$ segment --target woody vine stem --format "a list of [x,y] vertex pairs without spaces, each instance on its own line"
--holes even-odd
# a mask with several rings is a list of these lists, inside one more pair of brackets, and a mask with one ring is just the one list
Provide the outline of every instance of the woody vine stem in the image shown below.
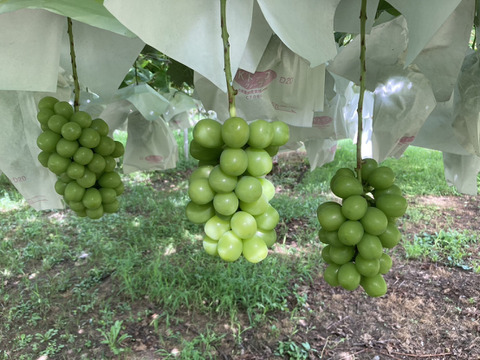
[[235,99],[236,91],[233,87],[233,81],[231,69],[230,54],[229,33],[228,35],[226,20],[226,4],[227,0],[220,0],[221,8],[221,33],[223,42],[224,54],[224,69],[227,86],[227,90],[229,107],[229,112],[231,117],[235,117],[236,115]]
[[72,68],[72,73],[74,84],[74,106],[75,112],[79,110],[80,88],[78,78],[76,62],[76,57],[74,47],[74,42],[72,26],[72,19],[69,17],[67,17],[67,23],[68,25],[67,30],[69,38],[70,48],[70,53]]
[[363,104],[365,89],[366,65],[366,42],[365,38],[366,28],[366,21],[367,17],[366,12],[366,8],[367,0],[362,0],[361,6],[360,17],[360,46],[361,44],[360,53],[360,91],[358,104],[357,108],[358,122],[357,138],[356,151],[357,165],[356,170],[358,179],[361,183],[362,180],[361,178],[362,156],[361,151],[363,128]]

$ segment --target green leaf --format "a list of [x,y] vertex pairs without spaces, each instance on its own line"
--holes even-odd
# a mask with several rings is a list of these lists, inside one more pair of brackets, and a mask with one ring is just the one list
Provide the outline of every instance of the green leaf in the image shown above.
[[394,16],[398,16],[402,14],[395,8],[385,0],[380,0],[375,18],[378,18],[382,12],[386,11],[387,12]]
[[176,61],[170,58],[170,63],[168,67],[167,73],[170,78],[170,80],[174,85],[178,87],[182,87],[185,83],[193,87],[193,74],[194,74],[193,70],[183,64]]
[[476,0],[475,5],[475,11],[474,24],[476,28],[480,27],[480,0]]

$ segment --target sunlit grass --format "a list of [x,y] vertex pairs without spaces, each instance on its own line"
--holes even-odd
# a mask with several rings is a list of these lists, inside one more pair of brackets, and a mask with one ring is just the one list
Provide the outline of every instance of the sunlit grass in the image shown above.
[[21,195],[9,181],[5,174],[0,173],[0,213],[5,212],[17,210],[27,207],[28,205],[25,200]]
[[[402,188],[403,192],[407,195],[458,195],[456,189],[446,183],[444,172],[442,153],[437,151],[410,146],[399,159],[389,158],[379,164],[391,167],[394,171],[396,175],[396,184]],[[352,169],[356,166],[355,159],[355,146],[351,140],[341,140],[335,157],[334,161],[314,170],[306,175],[299,186],[299,190],[304,190],[310,193],[315,191],[326,194],[329,190],[329,181],[338,168],[347,167]]]

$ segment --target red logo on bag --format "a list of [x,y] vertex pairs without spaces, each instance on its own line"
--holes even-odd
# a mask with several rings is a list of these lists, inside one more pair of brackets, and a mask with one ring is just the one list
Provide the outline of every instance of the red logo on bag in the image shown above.
[[313,120],[313,126],[319,128],[324,128],[328,126],[332,123],[333,119],[331,117],[327,116],[320,116],[318,117],[314,117]]
[[159,155],[150,155],[145,157],[145,160],[152,163],[161,163],[163,161],[163,157]]
[[402,137],[398,142],[398,144],[405,145],[405,144],[409,144],[413,142],[415,138],[415,136],[404,136],[406,137]]
[[272,70],[269,70],[261,72],[256,72],[253,74],[244,70],[239,69],[236,74],[234,80],[240,85],[246,89],[262,88],[266,86],[272,82],[277,76],[276,72]]

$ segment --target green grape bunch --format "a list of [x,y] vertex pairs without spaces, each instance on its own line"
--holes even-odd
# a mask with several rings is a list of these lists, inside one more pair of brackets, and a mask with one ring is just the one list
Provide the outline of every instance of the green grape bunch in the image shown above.
[[330,181],[330,187],[333,193],[341,199],[341,204],[333,201],[328,201],[319,205],[317,209],[317,217],[321,227],[318,234],[319,240],[326,245],[322,251],[322,257],[327,264],[324,274],[325,281],[332,286],[340,286],[345,289],[352,291],[361,286],[369,296],[376,297],[383,296],[387,291],[387,286],[383,276],[389,272],[392,266],[392,260],[386,251],[396,246],[402,237],[397,225],[397,219],[405,214],[407,207],[407,201],[402,195],[402,191],[395,183],[395,175],[391,168],[384,166],[379,166],[375,160],[370,158],[362,160],[361,177],[361,183],[354,171],[348,168],[339,168]]
[[78,216],[99,219],[106,213],[114,213],[118,211],[120,206],[118,198],[125,190],[119,174],[115,171],[117,163],[116,159],[124,155],[124,147],[121,142],[113,140],[109,135],[109,125],[101,118],[92,119],[86,111],[76,111],[67,101],[61,101],[51,96],[47,96],[39,100],[37,118],[41,126],[42,132],[37,139],[37,145],[41,151],[38,156],[39,163],[57,176],[55,191],[62,196],[65,202]]
[[289,141],[289,126],[281,121],[268,121],[260,119],[248,123],[241,117],[231,117],[222,124],[214,119],[202,119],[193,128],[193,139],[190,145],[190,154],[200,162],[189,178],[188,193],[190,200],[186,207],[186,216],[191,222],[204,225],[203,248],[208,254],[219,257],[225,261],[234,262],[242,256],[248,261],[254,263],[260,262],[267,256],[269,247],[273,246],[277,237],[275,228],[279,221],[279,213],[270,203],[275,194],[275,185],[265,177],[273,168],[273,159],[280,147]]

